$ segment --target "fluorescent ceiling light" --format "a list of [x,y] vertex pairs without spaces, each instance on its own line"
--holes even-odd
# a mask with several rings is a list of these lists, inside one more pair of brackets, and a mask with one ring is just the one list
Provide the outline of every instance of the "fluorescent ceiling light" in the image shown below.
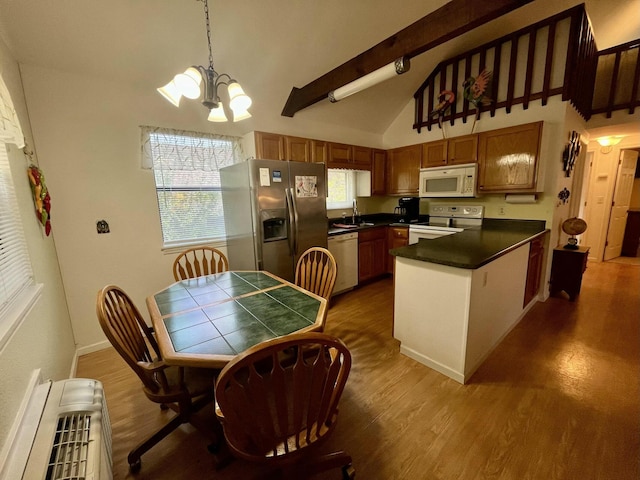
[[408,71],[410,67],[410,63],[408,58],[402,57],[383,67],[341,87],[329,93],[328,97],[332,103],[334,103],[347,97],[385,81]]

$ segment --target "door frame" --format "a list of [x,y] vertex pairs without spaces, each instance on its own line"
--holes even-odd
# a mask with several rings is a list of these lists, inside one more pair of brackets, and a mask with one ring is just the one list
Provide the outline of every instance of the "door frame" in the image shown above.
[[[586,196],[581,199],[581,209],[582,217],[587,221],[586,242],[591,247],[589,253],[589,260],[603,262],[605,246],[611,214],[613,197],[618,171],[619,160],[623,150],[640,150],[640,144],[635,142],[629,145],[617,145],[608,152],[603,150],[595,140],[591,140],[589,144],[592,157],[586,157],[592,161],[588,168],[585,168],[585,180],[588,185],[583,191]],[[595,184],[598,177],[602,177],[603,169],[596,168],[603,162],[610,162],[606,170],[607,176],[606,193],[601,202],[594,196]],[[603,212],[602,219],[595,225],[592,220],[593,209],[598,203],[603,203],[608,206]],[[600,233],[598,238],[594,242],[594,232]]]

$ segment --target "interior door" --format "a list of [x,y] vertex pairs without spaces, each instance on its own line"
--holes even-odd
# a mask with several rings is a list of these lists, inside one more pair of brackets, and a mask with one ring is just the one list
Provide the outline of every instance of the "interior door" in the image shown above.
[[638,155],[638,152],[627,150],[623,150],[621,154],[616,181],[611,212],[604,255],[604,261],[620,256],[622,247],[627,216],[627,212],[629,207]]

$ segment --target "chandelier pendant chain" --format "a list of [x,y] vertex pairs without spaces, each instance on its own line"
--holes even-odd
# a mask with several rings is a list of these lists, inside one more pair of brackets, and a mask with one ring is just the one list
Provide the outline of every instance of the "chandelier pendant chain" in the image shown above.
[[204,4],[205,15],[206,21],[207,36],[209,53],[209,66],[212,71],[214,71],[213,60],[212,50],[211,33],[209,15],[208,0],[201,0]]
[[156,90],[177,108],[183,96],[194,100],[202,95],[201,103],[209,112],[208,120],[214,122],[224,122],[230,120],[218,96],[218,89],[223,85],[227,87],[228,95],[228,107],[233,113],[233,121],[239,121],[252,117],[248,110],[252,102],[250,97],[246,95],[237,81],[227,73],[218,74],[214,68],[210,20],[208,0],[196,0],[204,4],[209,60],[208,68],[202,65],[193,65],[183,72],[175,75],[173,80],[164,86]]

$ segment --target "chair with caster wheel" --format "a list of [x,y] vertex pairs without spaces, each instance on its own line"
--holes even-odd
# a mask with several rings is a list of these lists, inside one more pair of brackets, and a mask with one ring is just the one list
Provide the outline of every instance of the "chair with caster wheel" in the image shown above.
[[[127,294],[117,286],[108,285],[97,293],[97,314],[101,327],[114,348],[142,381],[143,392],[149,400],[160,405],[163,410],[170,409],[177,413],[169,422],[133,448],[128,455],[128,462],[132,472],[138,471],[141,466],[141,456],[183,423],[192,422],[192,414],[213,402],[214,395],[213,386],[218,370],[202,368],[185,368],[166,365],[162,359],[151,328],[146,324],[139,311]],[[217,440],[211,429],[198,425],[194,425],[207,434],[210,440],[215,444]]]
[[351,457],[342,451],[321,455],[316,454],[317,447],[333,432],[336,425],[339,401],[345,386],[351,366],[351,354],[342,340],[320,333],[298,333],[276,338],[256,345],[234,359],[221,372],[215,385],[216,413],[222,425],[227,445],[233,455],[241,459],[262,464],[273,470],[268,478],[277,474],[285,478],[300,479],[315,473],[341,467],[344,478],[355,478]]

